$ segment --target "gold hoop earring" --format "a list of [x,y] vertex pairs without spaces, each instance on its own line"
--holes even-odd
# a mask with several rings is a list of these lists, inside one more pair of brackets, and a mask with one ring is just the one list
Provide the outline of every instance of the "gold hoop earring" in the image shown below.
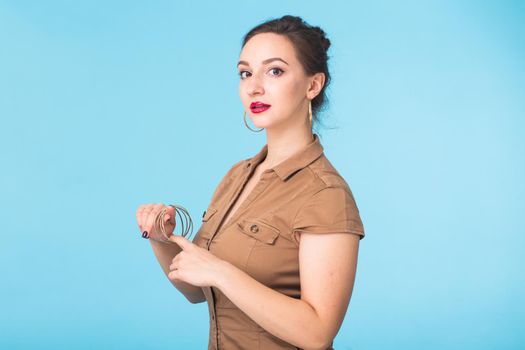
[[246,111],[244,111],[244,122],[247,128],[251,130],[252,131],[256,132],[260,132],[260,131],[264,130],[264,128],[258,129],[260,130],[255,130],[251,128],[250,127],[247,123],[246,120]]
[[310,99],[309,106],[309,119],[311,126],[312,124],[312,112],[311,101]]

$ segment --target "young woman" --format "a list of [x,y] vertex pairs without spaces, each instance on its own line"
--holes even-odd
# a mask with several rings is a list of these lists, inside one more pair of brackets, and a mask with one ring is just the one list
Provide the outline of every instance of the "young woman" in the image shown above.
[[240,78],[240,96],[245,110],[255,126],[265,130],[267,143],[257,154],[234,164],[219,183],[202,218],[202,225],[192,242],[180,235],[171,235],[168,242],[155,239],[155,218],[165,209],[164,220],[166,231],[173,233],[175,215],[174,208],[161,203],[141,205],[137,211],[137,220],[144,238],[149,238],[154,252],[166,275],[178,290],[192,303],[207,301],[210,315],[210,335],[208,349],[333,349],[333,341],[341,325],[348,307],[355,279],[359,242],[364,236],[364,229],[355,200],[347,183],[325,156],[318,135],[311,130],[318,113],[325,101],[325,90],[330,80],[327,51],[330,43],[322,29],[308,25],[300,17],[284,16],[258,25],[244,36],[238,67]]

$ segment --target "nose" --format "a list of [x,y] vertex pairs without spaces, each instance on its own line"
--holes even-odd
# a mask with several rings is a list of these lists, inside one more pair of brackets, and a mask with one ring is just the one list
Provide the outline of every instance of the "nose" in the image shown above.
[[251,96],[256,94],[260,94],[264,93],[264,88],[262,83],[262,79],[258,77],[259,76],[255,74],[250,77],[246,87],[248,95]]

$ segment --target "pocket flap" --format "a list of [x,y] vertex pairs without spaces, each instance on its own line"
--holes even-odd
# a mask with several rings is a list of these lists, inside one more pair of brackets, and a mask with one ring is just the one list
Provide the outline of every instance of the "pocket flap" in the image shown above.
[[208,207],[208,209],[203,213],[202,222],[207,222],[217,211],[217,209],[213,207]]
[[280,230],[270,224],[265,222],[260,219],[256,218],[250,219],[245,219],[238,222],[237,224],[242,231],[244,233],[264,243],[269,244],[273,244],[280,234]]

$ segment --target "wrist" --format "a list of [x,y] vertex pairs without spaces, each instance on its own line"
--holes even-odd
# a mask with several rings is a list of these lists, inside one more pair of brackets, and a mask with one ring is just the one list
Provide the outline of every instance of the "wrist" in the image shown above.
[[167,248],[174,249],[171,247],[175,247],[180,249],[181,250],[183,249],[177,244],[171,241],[159,240],[151,238],[149,238],[149,241],[152,246],[163,248]]
[[214,287],[218,288],[218,289],[222,290],[225,285],[226,285],[231,273],[235,267],[230,263],[228,261],[222,260],[219,262],[219,266],[218,271],[215,275]]

